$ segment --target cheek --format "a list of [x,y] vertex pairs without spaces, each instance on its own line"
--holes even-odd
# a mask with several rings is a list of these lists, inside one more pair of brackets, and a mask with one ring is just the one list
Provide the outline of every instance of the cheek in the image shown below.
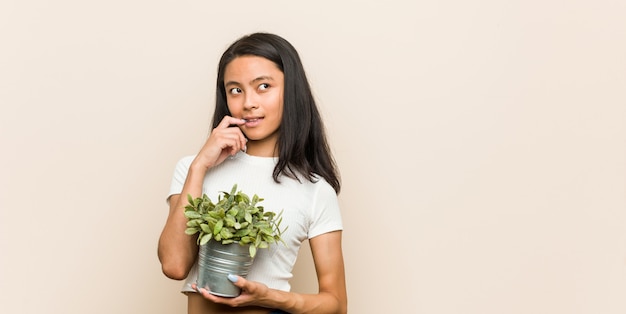
[[275,98],[273,102],[274,108],[274,110],[276,110],[278,116],[282,116],[283,110],[283,97],[282,93],[279,93]]
[[241,108],[242,107],[237,105],[237,100],[227,99],[227,106],[230,113],[232,114],[240,111]]

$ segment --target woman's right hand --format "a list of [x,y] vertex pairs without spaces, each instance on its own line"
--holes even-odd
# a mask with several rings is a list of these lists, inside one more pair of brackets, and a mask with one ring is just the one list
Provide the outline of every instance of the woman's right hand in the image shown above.
[[202,185],[207,170],[222,162],[229,156],[233,155],[246,147],[246,138],[237,125],[245,124],[245,120],[225,116],[217,127],[213,129],[206,142],[191,164],[182,190],[179,194],[171,195],[169,200],[170,210],[167,221],[159,239],[158,254],[164,274],[169,277],[178,280],[186,278],[197,256],[198,249],[196,239],[185,234],[187,219],[183,213],[184,207],[188,204],[187,196],[198,197],[202,195]]
[[202,167],[205,171],[221,163],[228,157],[232,156],[245,149],[247,140],[240,128],[236,126],[246,123],[245,120],[231,117],[232,116],[225,116],[216,128],[213,129],[209,137],[192,163],[192,166]]

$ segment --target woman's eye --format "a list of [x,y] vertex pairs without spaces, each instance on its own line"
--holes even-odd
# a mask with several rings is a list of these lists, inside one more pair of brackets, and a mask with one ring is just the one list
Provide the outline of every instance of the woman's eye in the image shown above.
[[261,84],[259,86],[260,91],[261,90],[265,90],[269,88],[270,87],[269,84],[265,83]]
[[241,94],[241,92],[242,92],[240,88],[233,88],[231,89],[230,90],[230,94]]

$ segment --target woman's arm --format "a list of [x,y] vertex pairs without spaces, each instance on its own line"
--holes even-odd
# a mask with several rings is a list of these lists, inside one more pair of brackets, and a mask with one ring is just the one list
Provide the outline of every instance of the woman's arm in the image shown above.
[[171,196],[169,200],[170,206],[169,214],[159,240],[158,247],[158,256],[162,266],[162,271],[167,277],[178,280],[186,278],[197,256],[198,248],[196,241],[197,236],[188,236],[185,232],[187,220],[184,214],[184,208],[188,203],[186,196],[190,195],[194,198],[201,196],[204,178],[208,170],[224,161],[229,156],[234,155],[245,147],[247,141],[239,128],[229,126],[245,123],[241,120],[226,116],[213,131],[202,148],[190,165],[181,193]]
[[[172,195],[169,199],[170,209],[166,223],[159,239],[158,248],[158,256],[162,266],[162,270],[165,275],[171,279],[180,280],[185,279],[195,260],[198,251],[198,247],[196,241],[197,236],[190,236],[185,233],[187,220],[184,214],[184,208],[187,204],[187,199],[186,195],[190,195],[195,198],[201,194],[204,175],[203,171],[195,171],[190,168],[181,194]],[[185,198],[180,196],[185,194]]]
[[250,305],[255,305],[273,309],[281,309],[292,314],[312,313],[317,314],[342,314],[347,313],[347,297],[343,256],[341,243],[342,231],[335,231],[320,235],[309,240],[318,280],[319,294],[302,294],[271,289],[263,284],[238,277],[235,285],[242,288],[242,294],[235,298],[222,298],[212,295],[206,289],[200,289],[200,293],[206,298],[216,303],[221,303],[236,307]]
[[283,302],[289,306],[284,307],[278,304],[278,307],[290,313],[347,313],[347,297],[343,256],[341,243],[342,243],[342,231],[335,231],[318,236],[309,240],[318,280],[319,290],[318,295],[288,294]]

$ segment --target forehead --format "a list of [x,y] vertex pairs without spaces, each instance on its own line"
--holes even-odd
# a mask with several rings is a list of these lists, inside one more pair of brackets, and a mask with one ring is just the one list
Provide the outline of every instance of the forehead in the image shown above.
[[275,79],[282,78],[283,73],[282,72],[275,63],[265,58],[257,56],[250,56],[246,55],[237,57],[230,62],[225,68],[224,73],[224,81],[231,81],[246,82],[262,76],[268,76]]

